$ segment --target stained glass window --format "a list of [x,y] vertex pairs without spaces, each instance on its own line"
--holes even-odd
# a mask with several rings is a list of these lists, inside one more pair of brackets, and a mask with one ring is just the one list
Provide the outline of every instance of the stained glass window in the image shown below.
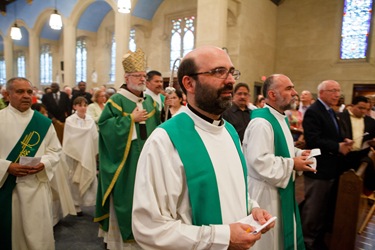
[[171,40],[170,61],[170,69],[172,69],[174,61],[178,58],[182,57],[194,49],[195,39],[195,16],[189,16],[188,17],[178,18],[172,20]]
[[340,55],[341,59],[364,59],[367,57],[369,37],[372,16],[372,12],[373,0],[344,0],[344,6],[342,28],[341,51]]
[[114,33],[112,36],[111,57],[111,61],[110,76],[110,82],[115,82],[115,78],[116,64],[116,43]]
[[5,84],[6,82],[6,66],[5,61],[3,56],[0,56],[0,84]]
[[129,44],[129,50],[133,51],[134,53],[136,50],[135,34],[135,29],[131,29],[130,31]]
[[79,38],[76,43],[76,83],[80,82],[81,81],[85,81],[86,83],[87,75],[87,55],[86,42],[84,38]]
[[52,57],[50,49],[50,46],[47,44],[45,44],[41,46],[40,55],[40,80],[42,85],[50,85],[52,82]]
[[17,52],[17,57],[16,61],[17,65],[17,76],[20,77],[26,77],[26,65],[24,52],[20,51]]

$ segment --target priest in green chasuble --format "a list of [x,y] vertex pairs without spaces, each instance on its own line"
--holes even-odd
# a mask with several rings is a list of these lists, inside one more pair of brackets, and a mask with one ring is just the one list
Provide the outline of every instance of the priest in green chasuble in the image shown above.
[[139,49],[135,52],[129,52],[124,56],[123,65],[125,73],[125,84],[122,85],[116,94],[112,95],[108,101],[98,121],[99,133],[99,183],[98,188],[95,221],[100,223],[99,236],[104,237],[108,249],[137,249],[138,247],[133,238],[131,222],[134,182],[138,159],[141,151],[146,140],[149,135],[160,123],[160,113],[154,100],[149,96],[144,94],[146,79],[146,65],[144,52]]

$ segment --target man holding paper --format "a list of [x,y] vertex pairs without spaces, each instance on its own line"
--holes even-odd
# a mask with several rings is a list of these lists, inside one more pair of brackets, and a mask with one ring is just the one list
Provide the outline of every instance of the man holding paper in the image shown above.
[[345,156],[345,160],[343,162],[344,167],[343,171],[346,171],[352,168],[357,169],[362,162],[367,162],[368,166],[366,169],[364,177],[364,193],[370,195],[375,189],[375,171],[373,161],[367,156],[370,150],[370,146],[373,145],[375,136],[375,120],[372,118],[366,115],[368,106],[370,102],[365,96],[357,96],[353,98],[351,107],[338,114],[340,124],[345,137],[354,140],[352,151]]
[[340,84],[333,80],[325,80],[318,85],[318,100],[309,107],[306,111],[303,122],[304,134],[307,148],[319,148],[321,151],[321,155],[317,156],[317,173],[315,174],[308,172],[304,172],[305,198],[303,207],[301,214],[302,224],[306,249],[316,250],[327,249],[325,242],[325,236],[333,219],[333,214],[335,205],[338,180],[341,168],[341,160],[352,148],[353,141],[343,137],[339,127],[339,122],[332,107],[336,105],[340,97],[341,89]]
[[[0,212],[1,216],[0,223],[0,243],[1,249],[9,250],[14,249],[34,249],[49,250],[55,248],[54,243],[52,213],[51,203],[52,201],[49,183],[53,176],[56,164],[58,162],[61,146],[56,135],[54,128],[51,124],[51,120],[36,111],[31,110],[33,89],[30,81],[24,78],[17,77],[9,80],[6,84],[6,94],[10,102],[8,107],[0,111]],[[36,164],[18,163],[24,156],[35,157],[27,160],[37,160]],[[40,157],[40,161],[35,158]]]
[[[156,128],[145,144],[139,159],[135,183],[133,206],[133,230],[135,239],[143,249],[172,249],[248,249],[260,239],[261,234],[252,234],[253,228],[247,223],[237,222],[251,213],[255,220],[263,224],[271,218],[270,214],[259,207],[255,201],[248,201],[246,165],[241,151],[240,140],[233,126],[221,118],[222,112],[231,105],[233,86],[240,73],[233,65],[227,53],[219,47],[205,46],[189,52],[183,59],[178,70],[178,82],[187,96],[188,106],[185,112],[181,112]],[[262,233],[274,226],[273,222]]]
[[294,98],[297,94],[291,81],[287,76],[280,74],[275,74],[268,77],[265,81],[263,87],[263,94],[266,98],[266,104],[263,109],[257,109],[252,111],[251,116],[251,120],[245,132],[243,143],[243,149],[247,164],[249,179],[249,194],[251,199],[257,200],[260,206],[265,209],[278,218],[275,229],[264,235],[260,241],[254,245],[254,249],[265,249],[269,250],[276,249],[304,249],[304,245],[299,213],[298,205],[295,199],[294,185],[295,171],[304,171],[315,172],[316,170],[308,165],[314,162],[306,158],[310,155],[310,150],[303,151],[294,147],[293,138],[289,128],[288,120],[284,112],[290,108],[295,99]]

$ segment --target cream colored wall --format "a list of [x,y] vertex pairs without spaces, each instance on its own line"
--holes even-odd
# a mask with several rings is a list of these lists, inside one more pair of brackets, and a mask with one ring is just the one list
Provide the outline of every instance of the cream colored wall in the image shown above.
[[[340,83],[347,102],[351,102],[353,84],[358,83],[375,83],[375,33],[373,28],[370,49],[370,58],[369,62],[342,62],[339,60],[340,46],[340,40],[342,16],[342,1],[332,0],[285,0],[278,8],[277,31],[277,47],[275,72],[287,74],[294,83],[298,92],[307,89],[315,93],[317,85],[322,81],[328,79],[334,79]],[[373,18],[373,25],[375,25],[375,18]]]
[[[276,39],[277,7],[270,1],[258,1],[252,0],[250,1],[232,1],[231,5],[234,11],[237,10],[238,14],[237,21],[233,24],[229,23],[228,32],[228,51],[236,68],[241,71],[241,77],[239,81],[247,83],[251,86],[251,93],[255,82],[261,81],[261,76],[273,73],[276,49]],[[235,21],[232,16],[233,22]]]

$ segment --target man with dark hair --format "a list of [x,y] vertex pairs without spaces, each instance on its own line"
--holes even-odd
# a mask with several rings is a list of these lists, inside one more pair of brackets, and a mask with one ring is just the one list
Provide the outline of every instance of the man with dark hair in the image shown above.
[[145,94],[149,95],[157,102],[159,111],[162,111],[164,104],[165,96],[160,93],[163,91],[163,79],[161,73],[155,70],[154,70],[147,72],[146,87]]
[[70,116],[71,114],[72,108],[69,97],[65,92],[60,91],[60,87],[58,83],[52,83],[50,87],[51,87],[51,92],[44,94],[42,98],[42,103],[46,106],[49,116],[52,120],[54,122],[57,120],[63,123],[65,122],[66,117]]
[[364,190],[368,195],[375,190],[375,173],[373,161],[368,156],[370,149],[370,144],[364,145],[366,141],[373,140],[375,137],[375,120],[372,118],[366,115],[370,101],[364,96],[357,96],[353,98],[351,107],[338,114],[339,119],[344,136],[354,141],[353,147],[350,153],[345,156],[345,160],[343,161],[344,171],[348,170],[352,168],[357,170],[360,165],[364,161],[368,163],[364,177]]
[[[187,96],[188,108],[165,122],[154,131],[147,141],[141,153],[137,169],[133,204],[133,232],[136,240],[143,249],[248,249],[260,238],[260,234],[247,233],[254,229],[249,225],[237,222],[247,216],[250,210],[255,220],[262,224],[271,218],[270,214],[259,207],[255,201],[248,201],[246,167],[241,150],[239,138],[233,126],[222,119],[221,115],[231,104],[233,86],[240,73],[234,67],[227,53],[220,48],[214,47],[202,47],[189,52],[183,59],[178,70],[179,83]],[[271,224],[266,230],[275,225]]]
[[266,99],[266,105],[262,108],[253,110],[251,114],[251,120],[245,132],[243,143],[243,149],[247,164],[249,179],[249,191],[250,197],[258,201],[259,205],[280,219],[272,232],[264,236],[262,240],[254,246],[254,249],[266,250],[289,249],[303,249],[304,245],[299,211],[297,202],[294,195],[295,185],[295,171],[304,171],[315,172],[315,170],[308,165],[314,163],[306,158],[311,154],[309,150],[305,151],[295,148],[293,139],[285,113],[295,101],[296,92],[293,84],[287,76],[280,74],[275,74],[267,77],[263,85],[263,94]]
[[250,91],[249,86],[245,83],[239,83],[234,86],[232,105],[223,113],[223,118],[233,125],[237,132],[240,138],[240,140],[242,143],[245,130],[247,126],[250,121],[250,115],[251,111],[247,105],[250,99]]
[[[50,119],[41,114],[37,111],[31,110],[33,90],[32,85],[26,78],[17,77],[9,80],[6,85],[6,93],[10,102],[8,107],[0,111],[0,212],[1,216],[0,223],[0,248],[5,250],[18,249],[36,249],[47,250],[55,248],[53,232],[53,219],[50,181],[54,175],[61,151],[61,147]],[[33,159],[35,163],[25,162],[25,156]]]
[[75,98],[79,96],[81,96],[85,97],[88,102],[88,104],[91,104],[93,102],[92,99],[92,95],[88,92],[86,92],[86,82],[82,81],[81,80],[78,84],[78,90],[74,90],[72,96],[71,100],[71,104],[73,103]]

